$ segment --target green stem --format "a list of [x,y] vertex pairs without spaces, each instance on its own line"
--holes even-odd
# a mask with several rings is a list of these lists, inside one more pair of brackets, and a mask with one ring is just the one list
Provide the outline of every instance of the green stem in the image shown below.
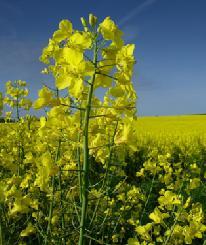
[[17,102],[16,107],[16,111],[17,119],[19,122],[20,117],[19,112],[19,97],[17,94],[16,104]]
[[[82,202],[82,172],[80,158],[80,148],[78,145],[77,152],[78,167],[78,174],[79,188],[80,203],[81,204]],[[79,136],[78,137],[79,139]]]
[[102,191],[105,187],[105,186],[107,179],[109,171],[109,167],[112,159],[113,148],[114,144],[114,140],[117,132],[118,126],[118,122],[117,120],[115,126],[114,131],[111,142],[108,146],[109,148],[109,155],[106,167],[106,171],[103,182],[101,188]]
[[176,217],[172,226],[170,229],[170,233],[168,237],[165,239],[164,244],[165,245],[167,245],[170,240],[171,236],[172,237],[174,230],[175,227],[179,217],[182,212],[183,208],[183,206],[182,206],[179,212]]
[[149,202],[153,187],[156,175],[156,172],[153,176],[152,181],[148,195],[147,199],[144,206],[140,219],[140,226],[142,222],[142,220],[143,218],[148,204]]
[[61,229],[63,233],[62,242],[63,245],[66,245],[65,236],[65,222],[64,213],[63,208],[64,210],[63,198],[62,183],[61,172],[61,168],[59,171],[59,180],[60,196],[60,200],[61,216]]
[[[82,169],[80,156],[81,154],[81,150],[79,145],[77,148],[77,154],[78,170],[78,174],[79,188],[80,204],[81,206],[82,202]],[[80,130],[82,127],[82,113],[80,110]],[[81,137],[81,133],[79,131],[78,136],[78,142],[80,143],[81,138],[79,137]]]
[[[171,238],[173,234],[175,226],[181,213],[182,213],[183,207],[183,202],[181,208],[179,212],[176,216],[173,224],[171,228],[170,229],[170,233],[166,240],[165,239],[164,245],[167,245]],[[184,184],[184,178],[186,177],[183,177],[183,180],[179,189],[178,194],[178,195],[180,194]],[[172,211],[173,214],[175,211],[175,206],[176,208],[175,204]]]
[[[52,179],[52,195],[50,204],[49,213],[48,223],[47,228],[45,241],[45,245],[48,244],[48,240],[50,239],[51,229],[51,222],[53,213],[54,201],[55,184],[55,177],[53,174]],[[61,141],[59,139],[58,145],[57,152],[56,150],[55,163],[56,163],[59,158],[60,150]]]
[[51,229],[51,222],[53,211],[54,195],[54,186],[55,188],[54,184],[54,182],[55,184],[54,179],[55,181],[54,176],[52,176],[52,198],[50,203],[49,214],[48,223],[47,228],[45,241],[45,245],[48,244],[48,241],[50,237]]
[[[89,148],[88,143],[89,137],[88,139],[89,120],[91,107],[93,91],[93,87],[96,75],[96,70],[92,77],[91,82],[89,86],[89,90],[87,99],[87,103],[85,113],[83,125],[83,162],[82,183],[82,198],[81,211],[80,232],[79,241],[79,245],[84,245],[85,243],[85,231],[87,223],[87,215],[88,197],[89,177],[90,162],[89,157]],[[97,66],[97,48],[96,39],[95,37],[94,52],[93,62],[95,65],[95,70]]]
[[2,216],[1,214],[0,227],[0,245],[3,245],[3,237],[2,224],[1,219],[2,221]]
[[[101,185],[100,191],[104,190],[108,175],[109,170],[109,166],[111,162],[113,145],[114,145],[114,139],[116,135],[118,126],[118,122],[117,120],[114,131],[112,138],[112,141],[110,145],[109,143],[109,155],[106,167],[106,172],[104,176],[102,186]],[[97,213],[100,202],[101,199],[99,198],[95,207],[95,208],[91,221],[89,226],[90,228],[93,223]]]
[[18,149],[18,161],[17,165],[18,163],[17,172],[18,176],[20,176],[22,171],[21,172],[22,163],[23,165],[24,153],[24,149],[21,142],[21,130],[19,125],[17,125],[17,137],[18,143],[17,141]]

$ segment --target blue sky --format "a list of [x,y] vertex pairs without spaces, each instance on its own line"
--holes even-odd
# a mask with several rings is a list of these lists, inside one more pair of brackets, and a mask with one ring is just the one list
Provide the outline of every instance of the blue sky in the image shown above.
[[139,115],[165,115],[206,113],[206,63],[205,59],[206,53],[206,0],[127,0],[106,0],[102,1],[92,0],[77,1],[69,0],[46,0],[42,1],[38,0],[0,0],[0,90],[3,90],[4,84],[7,80],[23,79],[29,82],[31,91],[32,98],[37,98],[37,92],[43,83],[49,83],[51,82],[49,77],[40,73],[44,65],[40,63],[39,58],[42,48],[46,46],[48,41],[52,34],[58,27],[59,21],[66,18],[72,21],[75,28],[78,29],[81,25],[79,20],[81,16],[87,17],[89,13],[93,13],[98,17],[100,21],[109,15],[114,20],[125,33],[125,39],[127,43],[136,43],[136,48],[135,55],[137,62],[134,72],[134,83],[138,96],[137,106]]

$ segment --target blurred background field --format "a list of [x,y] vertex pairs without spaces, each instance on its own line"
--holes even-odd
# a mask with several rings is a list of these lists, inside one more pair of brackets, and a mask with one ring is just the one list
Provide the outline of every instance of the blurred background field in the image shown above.
[[203,140],[204,142],[206,139],[206,115],[179,115],[177,116],[158,116],[138,117],[136,125],[137,131],[137,138],[143,140],[149,139],[152,140],[162,140],[166,141],[170,140],[174,142],[178,140],[182,140],[183,141],[192,139],[193,141],[194,138]]

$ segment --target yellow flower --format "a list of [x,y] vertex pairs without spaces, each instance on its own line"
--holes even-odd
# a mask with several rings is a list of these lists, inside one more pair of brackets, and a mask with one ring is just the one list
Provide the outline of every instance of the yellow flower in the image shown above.
[[56,57],[56,61],[59,63],[61,63],[65,62],[71,66],[71,67],[75,69],[83,60],[83,52],[79,51],[80,50],[69,48],[70,47],[65,47],[61,49]]
[[51,91],[46,87],[45,86],[38,92],[39,98],[34,102],[33,106],[35,109],[39,109],[45,106],[48,106],[50,103],[52,99],[52,95],[53,95]]
[[56,74],[56,84],[57,88],[61,90],[67,88],[68,86],[70,92],[73,97],[77,97],[82,93],[83,89],[83,81],[85,76],[90,76],[94,73],[94,69],[93,65],[89,62],[83,60],[83,53],[79,50],[66,47],[59,51],[59,52],[56,56],[56,62],[60,64],[64,64],[65,66],[66,67]]
[[66,20],[62,20],[59,24],[59,30],[55,31],[53,35],[53,40],[57,42],[61,42],[63,40],[67,38],[69,38],[72,33],[72,23],[70,21]]
[[200,179],[198,178],[192,178],[194,179],[190,179],[189,189],[195,189],[199,187],[200,185]]
[[128,241],[127,245],[140,245],[139,241],[135,238],[129,238]]
[[36,175],[36,179],[34,183],[37,186],[39,186],[41,190],[47,192],[48,190],[48,184],[50,177],[51,176],[55,175],[58,171],[58,169],[56,165],[54,163],[49,152],[45,152],[40,158],[38,162],[37,163],[37,167],[38,171]]
[[106,17],[103,22],[99,24],[99,30],[103,37],[107,40],[112,40],[116,46],[120,46],[120,48],[123,44],[123,42],[121,38],[122,34],[123,34],[118,28],[115,24],[110,18],[111,17]]
[[25,237],[30,235],[36,232],[36,230],[32,224],[30,222],[27,227],[25,228],[27,229],[22,230],[20,234],[21,237]]
[[149,233],[152,228],[153,223],[152,225],[152,223],[148,223],[145,225],[141,226],[137,226],[136,229],[135,229],[138,234],[142,236],[143,239],[147,240],[151,240],[151,237]]
[[30,209],[29,206],[29,205],[31,201],[31,199],[26,196],[23,197],[19,196],[21,197],[17,197],[12,208],[9,213],[10,216],[13,216],[17,214],[18,213],[28,213]]
[[73,34],[72,35],[69,40],[69,46],[75,49],[77,49],[77,48],[81,50],[88,49],[91,47],[92,41],[90,33],[86,32],[78,32],[78,31]]
[[181,203],[181,202],[178,196],[174,193],[170,191],[165,191],[162,197],[161,195],[158,199],[159,204],[162,206],[166,206],[169,210],[171,209],[171,205],[180,205]]
[[118,243],[118,238],[119,236],[120,235],[116,234],[112,236],[112,240],[114,243]]
[[20,185],[21,188],[23,189],[28,188],[29,184],[29,180],[30,181],[32,177],[31,174],[26,174],[25,178],[23,179]]
[[125,92],[123,87],[121,86],[115,86],[117,87],[112,87],[109,91],[111,95],[115,97],[119,97],[123,95]]
[[169,217],[169,214],[160,212],[160,210],[156,207],[154,211],[155,212],[150,213],[149,218],[153,220],[154,222],[158,224],[158,223],[162,223],[165,218]]
[[134,44],[129,44],[127,45],[122,47],[117,53],[116,58],[117,68],[121,71],[130,71],[132,69],[135,62],[135,60],[133,54],[135,46]]

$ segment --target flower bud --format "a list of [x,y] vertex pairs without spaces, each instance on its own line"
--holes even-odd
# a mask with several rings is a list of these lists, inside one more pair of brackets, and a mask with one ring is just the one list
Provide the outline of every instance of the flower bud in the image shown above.
[[81,21],[85,31],[88,31],[87,23],[84,17],[81,17],[80,19]]
[[89,24],[93,27],[97,22],[97,17],[92,14],[89,14]]

